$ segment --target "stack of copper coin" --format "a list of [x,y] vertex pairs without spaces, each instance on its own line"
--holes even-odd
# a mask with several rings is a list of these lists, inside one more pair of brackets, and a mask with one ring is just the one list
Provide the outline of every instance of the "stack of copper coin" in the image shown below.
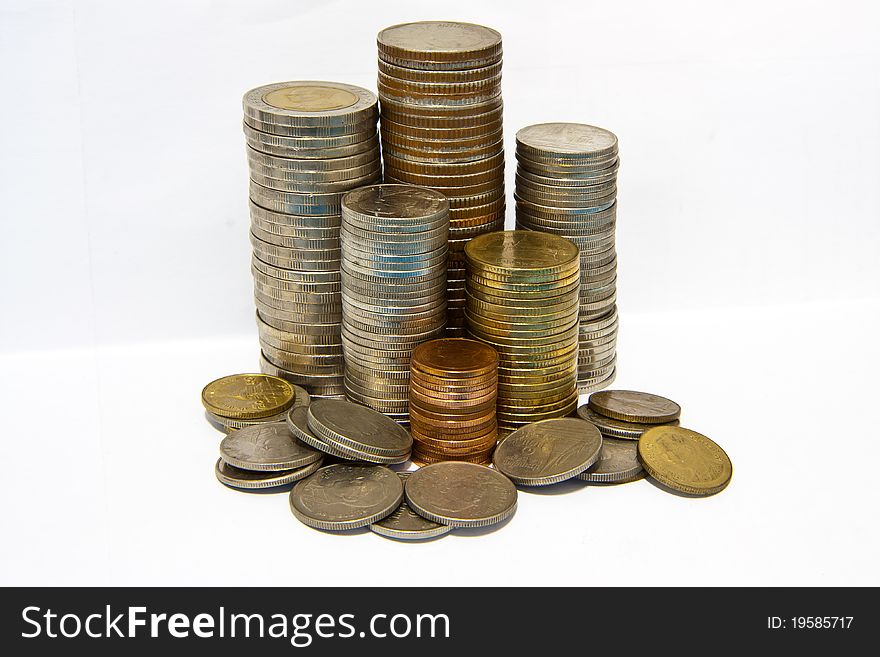
[[494,347],[499,356],[497,417],[500,435],[504,435],[530,422],[569,415],[577,406],[578,325],[580,265],[578,247],[567,239],[546,233],[519,230],[492,233],[475,238],[466,246],[467,268],[467,311],[468,331],[471,336]]
[[411,431],[413,439],[413,460],[423,463],[453,460],[486,463],[490,462],[497,438],[496,404],[498,375],[498,355],[490,345],[464,338],[445,338],[422,343],[413,352],[410,365],[409,410]]
[[378,34],[379,67],[378,86],[381,105],[381,133],[386,182],[400,182],[432,188],[444,194],[450,201],[447,335],[464,335],[465,276],[464,245],[472,236],[503,229],[505,207],[501,83],[501,34],[489,28],[466,23],[427,21],[393,26],[383,30]]

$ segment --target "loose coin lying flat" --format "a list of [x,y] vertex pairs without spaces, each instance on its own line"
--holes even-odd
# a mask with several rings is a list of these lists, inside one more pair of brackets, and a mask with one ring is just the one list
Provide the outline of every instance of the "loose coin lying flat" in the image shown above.
[[426,466],[412,473],[406,483],[406,497],[408,504],[420,515],[435,522],[455,527],[478,527],[491,525],[503,521],[515,512],[517,504],[517,491],[512,481],[502,474],[488,467],[471,463],[447,461]]
[[206,385],[201,394],[203,404],[207,410],[216,415],[236,419],[252,419],[277,415],[293,405],[295,397],[295,391],[289,383],[280,378],[264,374],[238,374],[220,378]]
[[[595,425],[604,436],[637,441],[644,432],[658,425],[645,423],[627,422],[608,417],[595,412],[586,404],[581,406],[577,409],[577,413],[580,418]],[[677,419],[665,424],[677,426],[679,422]]]
[[[423,540],[438,537],[450,532],[453,527],[436,523],[420,516],[411,509],[404,499],[396,510],[390,515],[376,523],[370,525],[370,529],[375,533],[391,538],[402,540]],[[404,483],[411,473],[401,471],[398,475]]]
[[302,467],[320,460],[321,454],[298,441],[291,432],[285,422],[278,422],[245,427],[227,435],[220,444],[220,451],[222,459],[235,467],[247,470],[268,471],[288,470]]
[[275,471],[253,471],[237,468],[228,464],[220,457],[215,466],[215,476],[222,483],[232,488],[248,490],[270,488],[282,486],[298,481],[314,473],[321,465],[321,459],[301,468],[289,470]]
[[708,437],[691,430],[674,426],[659,426],[646,431],[638,441],[638,458],[649,475],[665,486],[687,494],[707,496],[718,493],[727,486],[732,476],[732,464],[724,450]]
[[412,445],[412,439],[409,433],[398,424],[378,411],[368,407],[341,400],[318,399],[309,405],[308,412],[309,428],[320,438],[338,447],[381,456],[400,456],[410,452]]
[[315,528],[331,531],[341,531],[367,526],[393,513],[403,499],[403,485],[397,473],[383,466],[352,463],[343,463],[325,466],[306,479],[296,484],[290,493],[290,507],[294,515],[303,523]]
[[682,409],[677,403],[661,396],[642,392],[618,390],[605,390],[591,394],[587,405],[594,411],[608,417],[628,422],[635,422],[653,424],[658,424],[670,422],[679,418]]
[[602,435],[595,426],[575,418],[558,418],[545,420],[526,425],[513,432],[496,448],[493,459],[496,469],[518,484],[529,486],[541,486],[553,484],[575,477],[586,470],[598,460],[602,445]]
[[645,474],[637,455],[637,441],[603,437],[602,448],[597,462],[588,470],[578,475],[579,479],[594,483],[624,483],[643,478]]

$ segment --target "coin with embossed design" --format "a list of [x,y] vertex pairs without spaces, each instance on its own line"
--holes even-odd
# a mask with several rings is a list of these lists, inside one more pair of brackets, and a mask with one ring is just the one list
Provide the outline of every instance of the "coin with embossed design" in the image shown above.
[[602,448],[597,462],[588,470],[578,475],[579,479],[593,483],[626,483],[645,477],[644,470],[637,456],[637,441],[612,438],[603,436]]
[[215,475],[218,480],[225,485],[236,489],[249,490],[280,487],[300,480],[314,473],[321,465],[321,459],[297,469],[276,471],[256,471],[240,469],[231,465],[219,458],[215,466]]
[[591,394],[588,403],[589,408],[602,415],[627,422],[634,422],[650,424],[658,424],[667,423],[677,419],[680,415],[681,409],[679,405],[673,401],[663,397],[649,393],[621,390],[605,390]]
[[[658,425],[653,424],[630,422],[619,420],[605,416],[592,410],[588,405],[584,404],[577,409],[577,413],[580,418],[595,425],[604,436],[637,441],[644,432]],[[674,420],[666,424],[674,425],[678,425],[680,420]]]
[[408,454],[412,447],[412,438],[408,432],[397,423],[381,413],[371,408],[343,400],[318,399],[312,402],[308,408],[308,426],[316,435],[332,445],[379,456],[395,457]]
[[732,464],[724,450],[709,438],[697,432],[677,426],[659,426],[648,430],[640,438],[638,444],[638,458],[649,475],[665,486],[680,492],[693,495],[708,496],[718,493],[728,485],[732,476]]
[[[402,540],[423,540],[438,537],[450,532],[452,527],[434,522],[419,515],[412,510],[404,499],[398,508],[390,515],[376,523],[372,524],[370,528],[373,532],[386,537]],[[407,472],[399,472],[398,474],[404,484],[411,473]]]
[[290,431],[286,422],[277,422],[245,427],[227,435],[220,443],[220,454],[224,461],[236,467],[248,470],[267,471],[287,470],[302,467],[319,460],[321,456],[320,452],[314,450],[297,440]]
[[201,397],[204,407],[213,414],[234,419],[252,419],[277,415],[294,404],[295,392],[291,385],[282,379],[264,374],[238,374],[220,378],[206,385],[202,390]]

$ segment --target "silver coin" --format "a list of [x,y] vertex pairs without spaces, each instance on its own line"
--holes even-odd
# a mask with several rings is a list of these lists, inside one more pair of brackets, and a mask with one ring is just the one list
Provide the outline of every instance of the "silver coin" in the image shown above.
[[321,439],[314,435],[308,426],[307,418],[308,418],[307,408],[293,408],[288,412],[286,421],[289,429],[297,439],[315,449],[326,454],[347,460],[351,457],[346,453],[336,449]]
[[226,436],[220,444],[220,455],[225,462],[242,469],[256,471],[276,471],[300,468],[321,459],[320,453],[299,442],[290,431],[285,421],[245,427]]
[[349,402],[320,400],[311,404],[308,411],[308,424],[312,432],[328,442],[345,448],[382,456],[397,456],[409,453],[412,447],[412,437],[398,425],[380,413],[370,408]]
[[233,488],[247,490],[281,487],[308,477],[320,468],[322,462],[321,458],[314,462],[298,469],[277,471],[253,471],[240,469],[230,465],[219,458],[215,466],[215,476],[223,484]]
[[637,441],[612,438],[605,437],[603,442],[599,460],[588,470],[579,474],[578,479],[594,483],[627,483],[644,477],[645,473],[642,466],[637,457]]
[[516,430],[501,442],[495,451],[493,461],[494,467],[518,484],[529,486],[545,486],[573,478],[593,465],[599,457],[602,444],[602,436],[596,428],[576,418],[558,418],[539,421]]
[[265,418],[245,420],[226,418],[206,410],[208,417],[222,429],[227,431],[241,429],[245,427],[269,423],[279,422],[284,420],[286,416],[286,412]]
[[[580,418],[595,425],[604,436],[611,437],[633,441],[637,441],[645,431],[657,425],[653,424],[630,422],[607,417],[597,413],[584,404],[577,409],[577,413]],[[679,419],[664,424],[671,426],[679,426]]]
[[462,462],[447,461],[426,466],[412,473],[406,483],[406,499],[411,508],[424,517],[438,523],[455,527],[478,527],[491,525],[507,519],[515,512],[517,504],[517,491],[512,481],[502,474],[485,466]]
[[316,528],[329,531],[341,531],[367,526],[388,516],[396,510],[403,498],[403,484],[395,472],[383,466],[351,463],[327,465],[295,485],[290,494],[290,507],[294,515],[303,523]]
[[[390,538],[401,540],[422,540],[434,538],[447,534],[452,530],[451,526],[439,524],[424,518],[413,511],[404,499],[396,510],[390,515],[369,527],[375,533]],[[406,472],[399,472],[398,475],[404,484],[410,473]]]

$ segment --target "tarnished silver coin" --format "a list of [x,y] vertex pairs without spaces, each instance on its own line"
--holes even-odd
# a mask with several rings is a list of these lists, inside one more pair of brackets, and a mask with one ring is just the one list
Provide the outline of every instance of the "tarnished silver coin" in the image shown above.
[[544,486],[571,479],[587,469],[597,461],[602,447],[602,436],[596,427],[575,418],[554,418],[528,424],[514,431],[496,448],[493,458],[494,467],[517,484],[528,486]]
[[308,465],[297,469],[277,471],[254,471],[241,469],[230,465],[220,458],[215,465],[215,476],[223,484],[236,489],[250,490],[279,487],[298,481],[314,473],[321,466],[322,460],[320,459]]
[[[434,522],[419,515],[412,510],[404,499],[396,510],[390,515],[376,523],[369,526],[372,531],[386,537],[402,540],[423,540],[438,537],[450,532],[452,527]],[[404,484],[411,473],[407,472],[399,472],[398,475]]]
[[370,525],[393,513],[403,499],[403,485],[397,473],[383,466],[353,463],[341,463],[323,467],[309,477],[296,484],[290,493],[290,507],[294,515],[302,522],[312,527],[329,531],[339,531],[353,529]]
[[315,462],[321,458],[321,454],[296,439],[285,422],[272,423],[245,427],[229,434],[221,441],[220,452],[222,459],[234,467],[255,471],[275,471],[299,468]]
[[288,413],[287,418],[287,423],[288,427],[295,437],[307,445],[326,454],[340,458],[349,459],[350,457],[345,453],[335,448],[313,434],[308,425],[308,407],[292,408]]
[[329,400],[317,400],[308,407],[308,424],[313,433],[338,448],[387,457],[407,455],[412,447],[412,438],[408,432],[395,422],[374,409],[347,401]]
[[628,422],[634,422],[652,424],[661,424],[670,422],[679,418],[682,409],[676,402],[655,394],[624,390],[604,390],[591,395],[588,401],[588,406],[594,411],[608,417]]
[[624,483],[633,481],[643,478],[646,474],[638,458],[637,451],[638,441],[622,439],[603,437],[602,447],[599,459],[590,469],[578,475],[579,479],[594,483]]
[[514,514],[517,504],[517,491],[512,481],[502,474],[486,466],[465,462],[447,461],[426,466],[412,473],[406,483],[406,499],[412,509],[429,520],[454,527],[478,527],[491,525],[503,521]]
[[[643,433],[649,429],[659,425],[623,421],[608,417],[595,412],[586,403],[577,409],[577,413],[580,418],[595,425],[604,436],[618,438],[633,441],[637,441]],[[679,420],[674,420],[666,424],[675,426],[679,425]]]

